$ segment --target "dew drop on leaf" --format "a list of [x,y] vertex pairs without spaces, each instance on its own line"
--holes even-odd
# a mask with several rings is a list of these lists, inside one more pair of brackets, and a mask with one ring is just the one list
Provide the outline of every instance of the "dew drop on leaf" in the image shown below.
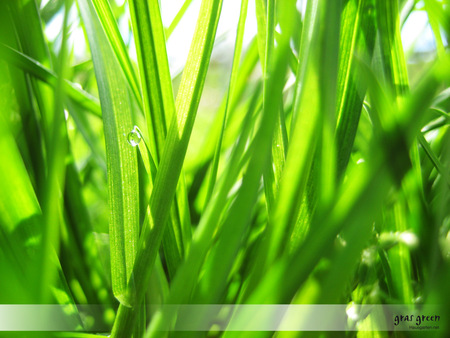
[[136,126],[135,125],[133,129],[129,134],[128,132],[127,139],[128,143],[132,146],[135,147],[139,144],[142,138],[138,127]]

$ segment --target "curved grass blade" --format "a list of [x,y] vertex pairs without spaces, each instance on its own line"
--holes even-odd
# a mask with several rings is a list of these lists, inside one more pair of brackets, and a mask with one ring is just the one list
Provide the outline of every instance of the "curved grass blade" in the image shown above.
[[[8,61],[8,62],[29,73],[38,79],[54,87],[56,86],[58,79],[55,73],[44,66],[37,61],[22,53],[6,45],[0,45],[0,57]],[[72,82],[65,80],[64,83],[64,89],[67,96],[69,97],[75,102],[88,111],[101,118],[101,108],[98,99],[80,88]]]

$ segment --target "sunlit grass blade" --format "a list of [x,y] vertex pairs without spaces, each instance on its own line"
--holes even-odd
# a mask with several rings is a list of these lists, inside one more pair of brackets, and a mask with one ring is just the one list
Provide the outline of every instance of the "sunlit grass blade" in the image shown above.
[[175,17],[172,21],[170,25],[165,31],[166,38],[169,39],[173,32],[176,28],[188,9],[192,2],[192,0],[185,0],[182,6],[178,12],[177,13]]
[[[258,98],[261,92],[259,87],[255,92],[249,105],[240,135],[231,155],[230,163],[217,183],[215,190],[210,203],[208,203],[197,229],[194,234],[190,250],[185,260],[172,284],[170,293],[166,303],[171,304],[183,304],[189,302],[192,293],[196,286],[198,276],[208,250],[211,246],[214,240],[214,235],[219,225],[217,222],[227,205],[228,195],[234,183],[237,179],[243,164],[246,164],[247,160],[244,160],[246,144],[252,131],[252,122],[259,112],[262,103],[258,105]],[[148,336],[156,336],[159,331],[168,328],[176,316],[176,311],[173,309],[164,309],[154,317],[149,329]]]
[[[54,72],[43,66],[43,65],[20,52],[9,47],[0,45],[0,56],[12,64],[27,72],[28,72],[38,79],[45,82],[53,87],[55,87],[58,80]],[[67,96],[69,97],[82,107],[98,116],[101,116],[101,110],[98,99],[81,89],[73,83],[68,81],[64,81],[65,86],[64,89]]]
[[110,216],[110,234],[112,282],[114,295],[122,302],[130,304],[130,293],[134,294],[134,290],[128,288],[128,281],[131,280],[130,286],[133,286],[132,270],[134,263],[139,233],[139,219],[138,186],[136,149],[128,141],[128,135],[132,129],[130,105],[127,90],[123,85],[123,74],[103,31],[93,5],[84,0],[79,0],[79,7],[89,41],[96,74],[102,108],[107,156]]
[[[165,43],[164,30],[158,1],[146,1],[136,0],[130,2],[130,8],[137,49],[143,97],[144,109],[147,122],[148,132],[150,138],[149,143],[150,150],[156,162],[160,161],[167,132],[167,125],[175,114],[175,105]],[[186,207],[185,196],[178,194],[170,213],[170,224],[165,231],[163,239],[163,247],[170,275],[173,276],[184,254],[186,244],[182,241],[190,237],[190,224],[179,218],[180,213]],[[180,187],[179,192],[184,191],[184,187]]]
[[[319,123],[319,82],[317,65],[318,57],[318,51],[314,44],[318,36],[318,2],[313,1],[308,3],[304,26],[302,33],[301,63],[298,68],[294,100],[293,131],[290,136],[288,153],[282,176],[278,193],[280,197],[276,202],[270,222],[258,251],[252,273],[244,291],[245,299],[252,291],[269,266],[282,250],[281,244],[286,236],[290,225],[296,222],[301,199],[308,175],[314,152],[316,142],[314,137],[318,131]],[[308,87],[308,91],[301,89]]]
[[220,155],[221,153],[223,140],[227,118],[229,114],[229,110],[230,102],[234,92],[237,80],[238,72],[241,56],[245,26],[246,17],[247,17],[248,0],[241,0],[241,7],[237,32],[232,66],[229,83],[225,101],[225,107],[223,111],[223,120],[219,138],[216,147],[212,163],[210,167],[210,174],[206,196],[206,201],[209,201],[212,195],[217,176]]
[[[245,96],[247,87],[249,84],[248,80],[257,65],[258,57],[258,50],[255,38],[249,46],[243,58],[240,66],[238,70],[237,80],[235,86],[232,97],[230,97],[228,104],[229,105],[228,125],[224,132],[223,147],[228,147],[233,143],[237,136],[236,134],[239,128],[230,128],[231,125],[239,125],[242,121],[242,116],[236,113],[240,102]],[[227,95],[220,104],[219,112],[214,120],[210,129],[205,137],[205,140],[202,145],[202,152],[195,154],[195,158],[186,158],[186,171],[192,171],[194,168],[199,167],[213,158],[215,150],[215,145],[217,144],[221,129],[223,120],[222,116],[225,110],[227,103]]]
[[365,91],[363,88],[358,88],[360,75],[354,64],[354,54],[357,53],[361,57],[370,60],[372,56],[375,40],[375,26],[374,5],[372,0],[365,0],[361,1],[349,1],[343,10],[341,28],[341,39],[339,65],[340,70],[339,75],[337,99],[337,124],[336,128],[337,162],[337,177],[341,178],[347,166],[353,147],[363,103]]
[[[45,285],[51,285],[56,273],[50,259],[55,250],[57,255],[59,251],[59,228],[62,223],[61,215],[63,209],[63,205],[62,201],[59,197],[63,190],[65,177],[65,166],[64,159],[66,155],[68,142],[67,131],[64,119],[64,108],[63,104],[65,95],[63,85],[66,68],[68,29],[68,25],[69,1],[65,1],[62,37],[60,51],[55,69],[57,70],[58,78],[55,88],[55,92],[53,106],[53,113],[51,118],[47,117],[48,120],[49,134],[47,150],[47,166],[48,170],[46,179],[46,183],[41,204],[45,225],[42,240],[43,249],[40,268],[41,272],[40,288],[45,291]],[[41,296],[44,303],[49,299],[49,294],[43,293]]]
[[[164,146],[160,163],[150,201],[150,211],[148,218],[143,227],[134,269],[137,297],[133,302],[137,307],[141,303],[147,286],[151,271],[165,228],[165,224],[168,219],[171,203],[174,197],[178,181],[198,107],[209,63],[222,4],[221,0],[203,0],[201,8],[199,18],[188,58],[179,89],[176,102],[176,113],[173,117]],[[133,310],[121,305],[112,332],[112,337],[120,337],[129,332],[135,320],[135,314]]]
[[[363,232],[362,224],[367,224],[363,231],[370,231],[371,223],[379,209],[381,204],[389,190],[391,179],[400,180],[408,169],[408,166],[396,166],[395,171],[387,165],[386,158],[396,157],[391,153],[401,154],[406,146],[398,147],[399,138],[394,138],[389,141],[395,143],[384,143],[383,149],[388,153],[380,157],[374,158],[371,166],[364,165],[354,169],[351,177],[341,190],[331,212],[323,214],[321,218],[315,220],[320,227],[316,226],[303,244],[290,259],[281,259],[273,267],[248,301],[252,303],[269,302],[286,302],[292,297],[299,284],[304,281],[320,258],[327,252],[326,248],[333,240],[339,230],[345,227],[349,231],[356,228]],[[409,95],[402,110],[395,115],[403,122],[401,132],[405,133],[403,137],[407,144],[411,146],[420,124],[425,118],[420,114],[429,106],[442,78],[446,76],[447,72],[442,73],[448,62],[442,62],[434,67],[427,77],[413,94]],[[293,265],[301,259],[302,265],[288,273],[289,267]],[[281,290],[275,286],[282,281],[286,287]],[[266,290],[275,290],[269,295]],[[362,222],[363,218],[370,222]],[[366,199],[371,201],[362,202]],[[399,129],[394,129],[399,133]]]
[[109,3],[105,0],[93,0],[92,2],[96,10],[99,19],[105,32],[105,34],[125,76],[135,99],[139,106],[142,108],[142,100],[137,77],[127,50],[120,33]]

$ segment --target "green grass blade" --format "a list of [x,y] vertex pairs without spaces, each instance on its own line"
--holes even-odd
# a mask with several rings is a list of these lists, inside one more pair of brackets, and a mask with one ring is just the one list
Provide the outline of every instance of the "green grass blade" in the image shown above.
[[247,17],[248,0],[242,0],[236,39],[231,72],[226,99],[225,108],[223,112],[223,117],[222,126],[210,170],[210,175],[207,193],[206,194],[206,201],[210,201],[216,181],[223,139],[225,131],[225,127],[229,111],[230,101],[233,96],[238,76],[238,72],[241,56],[245,26],[246,17]]
[[[58,80],[55,87],[55,91],[53,107],[53,115],[50,120],[49,129],[49,144],[47,148],[47,166],[48,170],[44,192],[44,196],[41,203],[44,220],[45,228],[42,239],[43,249],[42,257],[40,258],[41,264],[40,271],[41,269],[40,289],[45,290],[46,285],[52,284],[55,274],[50,257],[55,250],[57,255],[59,251],[59,229],[62,222],[60,216],[62,214],[63,204],[59,197],[63,189],[65,177],[65,165],[64,161],[67,151],[67,131],[64,119],[64,111],[63,103],[65,94],[63,89],[64,83],[64,76],[66,69],[68,26],[69,1],[65,1],[61,46],[56,67],[58,76]],[[49,294],[44,292],[40,297],[45,304]]]
[[[162,237],[169,214],[170,206],[175,194],[178,179],[180,175],[190,136],[195,118],[207,71],[221,9],[222,1],[218,0],[205,0],[202,4],[198,21],[187,63],[183,75],[178,93],[176,104],[176,114],[173,119],[168,133],[150,201],[150,213],[141,233],[138,252],[134,269],[137,297],[133,302],[137,306],[141,302],[148,284],[150,274]],[[112,337],[120,337],[129,332],[135,320],[135,314],[132,310],[121,305],[112,332]]]
[[[282,97],[282,91],[285,84],[285,76],[288,64],[289,46],[289,40],[294,25],[287,25],[285,33],[277,48],[273,52],[273,65],[267,66],[267,74],[266,91],[272,94],[264,96],[263,113],[261,119],[261,125],[255,136],[250,153],[250,158],[248,166],[242,180],[242,184],[225,220],[216,246],[212,249],[206,263],[210,268],[205,270],[199,289],[199,293],[193,301],[212,303],[221,301],[220,297],[227,282],[227,277],[232,267],[240,245],[247,231],[253,210],[252,206],[256,205],[260,183],[260,179],[267,166],[270,166],[272,143],[276,124],[279,114],[279,103]],[[295,12],[295,2],[283,3],[283,6],[287,6],[288,18],[293,21],[293,16]]]
[[391,94],[398,98],[399,103],[402,97],[409,91],[408,77],[402,43],[400,33],[400,20],[398,10],[398,3],[395,1],[390,1],[384,0],[376,2],[377,20],[380,39],[382,62],[383,68],[387,82]]
[[[317,58],[318,49],[313,47],[318,35],[317,27],[318,23],[318,1],[308,2],[304,28],[302,32],[302,46],[303,53],[300,58],[301,62],[298,68],[296,91],[296,97],[294,103],[294,127],[290,137],[288,153],[280,185],[278,198],[275,205],[270,225],[266,230],[264,241],[258,250],[257,258],[252,276],[245,294],[249,294],[263,275],[265,270],[280,253],[283,240],[287,233],[288,226],[296,222],[299,206],[298,202],[306,185],[307,180],[316,142],[314,138],[318,131],[319,123],[319,84]],[[303,91],[301,86],[308,89]]]
[[[56,86],[58,80],[56,74],[38,62],[32,59],[28,56],[6,45],[0,45],[0,57],[3,58],[10,63],[31,74],[38,79],[54,87]],[[101,117],[101,110],[98,99],[80,88],[73,83],[66,80],[64,89],[67,96],[71,98],[71,99],[89,112],[93,113],[97,116]]]
[[110,214],[110,237],[112,280],[114,296],[122,302],[129,304],[128,293],[135,290],[128,290],[128,282],[132,276],[132,271],[136,252],[139,233],[139,215],[137,164],[136,149],[128,143],[127,138],[132,129],[130,105],[127,90],[123,85],[123,74],[118,62],[115,58],[93,6],[85,0],[80,0],[78,4],[89,40],[99,90],[104,126],[107,158]]
[[129,2],[137,50],[143,96],[144,110],[147,122],[149,137],[150,137],[149,144],[151,152],[155,154],[155,160],[159,163],[167,131],[167,124],[175,114],[175,107],[172,88],[172,84],[168,64],[164,33],[158,1],[151,1],[133,0]]
[[175,17],[172,21],[170,25],[165,31],[166,38],[169,39],[175,29],[185,14],[192,2],[192,0],[185,0],[182,6],[178,12],[177,13]]
[[342,15],[342,35],[340,48],[339,75],[337,101],[337,125],[336,129],[337,159],[337,177],[341,178],[347,166],[353,147],[363,103],[365,90],[357,87],[360,75],[353,61],[355,52],[361,57],[370,61],[372,57],[375,41],[375,26],[374,5],[372,0],[365,0],[361,1],[351,1],[347,2]]
[[[175,105],[172,88],[172,82],[169,70],[163,26],[158,1],[145,1],[138,0],[130,2],[130,6],[139,62],[145,114],[150,138],[149,143],[150,151],[153,155],[156,162],[160,161],[167,132],[167,124],[175,114]],[[184,188],[180,185],[178,194],[170,212],[170,224],[165,231],[163,238],[163,247],[170,275],[173,276],[184,255],[185,245],[182,240],[190,238],[190,224],[179,218],[180,214],[186,205],[185,196],[180,195]]]
[[142,100],[137,77],[127,50],[120,33],[112,11],[108,1],[104,0],[93,0],[92,2],[96,10],[106,36],[115,55],[121,67],[136,101],[142,110]]
[[[241,160],[245,157],[245,148],[252,130],[253,112],[258,112],[258,98],[260,94],[260,88],[258,88],[254,94],[248,109],[240,136],[231,156],[230,163],[219,180],[211,201],[207,206],[196,231],[193,236],[191,247],[185,261],[173,282],[167,303],[170,304],[183,304],[188,302],[195,287],[200,270],[208,250],[211,246],[214,240],[214,234],[218,229],[219,225],[217,221],[219,219],[227,204],[228,195],[242,168],[242,162],[247,163]],[[176,311],[166,309],[156,315],[150,326],[148,336],[156,335],[162,329],[166,329],[175,317]]]

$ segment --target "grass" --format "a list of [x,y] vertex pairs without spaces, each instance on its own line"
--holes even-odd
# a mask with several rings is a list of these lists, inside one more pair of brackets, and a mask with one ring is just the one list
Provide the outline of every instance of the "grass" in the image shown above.
[[[65,314],[90,333],[75,333],[83,338],[107,333],[113,337],[208,336],[303,336],[309,332],[248,332],[216,331],[213,325],[191,333],[173,331],[185,322],[199,328],[211,308],[200,308],[186,315],[182,304],[408,304],[420,312],[422,306],[433,305],[441,319],[436,335],[444,337],[449,334],[450,232],[450,161],[449,100],[450,58],[448,50],[450,11],[442,1],[335,0],[279,1],[241,0],[239,21],[228,34],[236,41],[226,49],[231,64],[221,63],[220,20],[227,20],[221,8],[230,4],[221,0],[202,0],[198,14],[192,11],[193,1],[179,2],[174,20],[167,24],[164,14],[166,4],[157,0],[131,0],[124,3],[105,0],[21,0],[0,2],[0,166],[0,304],[58,304],[70,306]],[[434,48],[405,50],[401,33],[402,26],[420,12],[428,17]],[[170,43],[189,15],[198,20],[181,76],[176,75],[169,62],[174,52]],[[345,333],[350,336],[388,336],[374,315],[359,318],[357,330]],[[258,319],[230,315],[231,325],[258,324]],[[62,18],[62,29],[55,39],[45,27]],[[85,37],[74,46],[72,36],[81,29]],[[257,26],[250,43],[246,43],[253,19]],[[124,33],[123,22],[130,22],[130,39]],[[74,307],[84,304],[96,305],[93,311]],[[62,331],[54,336],[76,334]],[[79,46],[87,47],[80,57]]]

